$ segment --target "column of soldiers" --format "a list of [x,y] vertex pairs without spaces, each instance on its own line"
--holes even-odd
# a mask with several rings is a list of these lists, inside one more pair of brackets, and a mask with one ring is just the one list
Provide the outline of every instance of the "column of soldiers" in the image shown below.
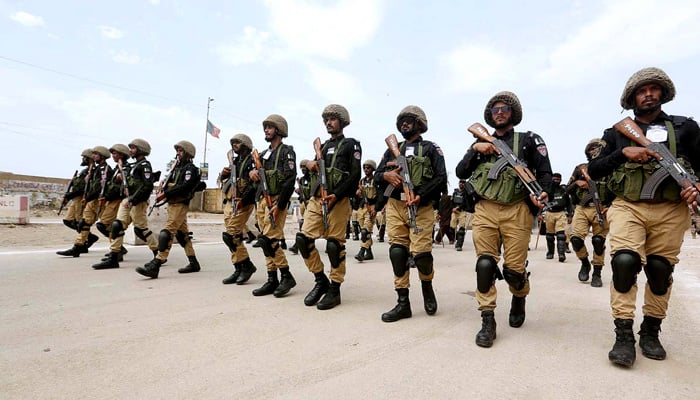
[[[545,211],[547,228],[547,258],[554,258],[555,241],[560,263],[566,260],[566,219],[572,219],[571,245],[581,263],[577,280],[601,288],[607,237],[610,247],[612,278],[610,298],[616,338],[608,359],[616,365],[631,366],[636,358],[634,324],[638,273],[647,274],[638,343],[644,356],[659,360],[667,356],[658,336],[668,305],[684,231],[690,227],[690,209],[697,213],[698,184],[692,181],[682,187],[672,177],[652,175],[662,169],[660,149],[666,149],[690,175],[700,168],[700,129],[693,119],[665,114],[660,107],[675,97],[675,85],[659,68],[645,68],[633,74],[625,85],[619,104],[631,111],[644,137],[661,148],[636,144],[618,126],[604,131],[603,138],[591,140],[584,150],[587,162],[576,166],[566,187],[561,185],[561,175],[552,173],[547,145],[539,134],[517,128],[524,112],[519,98],[510,91],[498,92],[487,101],[482,116],[493,132],[476,123],[469,129],[477,137],[454,170],[461,183],[453,198],[457,251],[463,247],[470,210],[475,254],[476,296],[482,324],[474,339],[477,346],[491,347],[496,339],[497,280],[505,280],[510,294],[509,326],[519,329],[526,320],[526,298],[531,292],[527,252],[536,216]],[[361,198],[357,222],[362,242],[356,261],[373,260],[372,237],[376,214],[381,211],[380,243],[386,224],[397,305],[380,315],[384,323],[410,318],[410,269],[414,266],[420,279],[424,310],[429,316],[437,313],[438,305],[432,281],[435,275],[433,248],[434,209],[447,190],[447,172],[440,146],[422,138],[429,128],[425,111],[414,105],[403,108],[396,117],[396,128],[403,140],[390,135],[379,165],[368,159],[363,163],[361,143],[343,133],[351,122],[347,108],[333,103],[320,113],[329,138],[317,141],[313,159],[301,161],[297,192],[301,206],[300,225],[290,252],[298,252],[314,279],[314,285],[304,298],[304,305],[327,311],[341,304],[340,288],[345,279],[347,227],[352,215],[351,197]],[[199,171],[192,163],[196,148],[186,140],[176,143],[177,162],[162,184],[155,202],[168,202],[168,222],[155,240],[144,216],[154,174],[145,158],[151,151],[147,143],[138,138],[127,146],[99,147],[82,152],[84,169],[75,175],[65,199],[72,201],[64,223],[79,232],[73,247],[58,254],[79,258],[96,239],[89,229],[99,218],[98,229],[111,239],[110,254],[95,269],[116,268],[123,257],[123,235],[130,222],[155,255],[138,273],[156,279],[161,265],[165,263],[174,238],[183,246],[190,262],[180,273],[199,272],[186,219],[189,200],[200,185]],[[252,295],[284,297],[297,285],[281,246],[284,224],[296,180],[296,153],[282,141],[288,136],[287,120],[274,113],[261,123],[268,148],[258,155],[249,136],[240,133],[232,138],[229,165],[222,172],[225,230],[221,236],[229,251],[233,272],[223,283],[245,284],[256,271],[245,245],[246,223],[253,210],[261,232],[259,239],[266,263],[267,279]],[[324,265],[316,242],[323,237],[329,268]],[[116,173],[104,162],[111,155],[120,166]],[[592,260],[584,243],[591,231]],[[123,165],[130,155],[137,162]]]

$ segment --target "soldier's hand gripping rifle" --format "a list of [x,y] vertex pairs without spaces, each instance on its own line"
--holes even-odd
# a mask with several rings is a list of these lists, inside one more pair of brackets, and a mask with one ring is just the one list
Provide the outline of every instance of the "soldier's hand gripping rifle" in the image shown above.
[[228,181],[223,185],[222,191],[224,195],[231,189],[232,191],[231,199],[232,205],[232,212],[234,216],[237,215],[237,207],[238,205],[236,199],[238,196],[237,190],[238,188],[237,182],[238,178],[236,165],[234,160],[235,154],[232,148],[231,150],[228,151],[227,156],[229,163],[230,176]]
[[107,183],[107,172],[108,166],[105,164],[102,171],[100,183],[100,193],[98,199],[98,206],[96,215],[99,217],[106,200],[105,198],[105,194]]
[[120,176],[121,176],[121,191],[124,196],[128,199],[127,202],[127,207],[131,207],[131,200],[129,200],[130,195],[126,177],[124,173],[123,165],[121,159],[119,159],[117,164]]
[[[503,169],[508,165],[513,168],[521,181],[530,193],[541,203],[540,197],[544,191],[534,175],[528,168],[525,162],[519,159],[509,146],[503,141],[491,135],[485,127],[479,123],[474,123],[467,130],[476,137],[495,146],[497,152],[500,156],[489,171],[487,178],[490,180],[495,180]],[[548,201],[544,201],[545,210],[549,209],[551,205]]]
[[[588,186],[588,190],[595,207],[597,220],[601,228],[605,228],[605,218],[603,213],[602,206],[598,189],[596,184],[587,173],[587,167],[583,166],[579,168]],[[588,199],[585,199],[581,201],[583,204],[587,203]]]
[[[684,168],[672,154],[667,147],[660,143],[653,142],[647,139],[640,127],[631,118],[627,117],[614,125],[615,129],[634,142],[650,150],[656,154],[653,156],[658,162],[661,167],[654,172],[642,188],[640,196],[640,200],[650,200],[654,198],[654,195],[660,183],[670,175],[683,189],[692,186],[698,189],[698,179]],[[695,200],[700,205],[700,193]],[[694,207],[696,212],[699,211]]]
[[73,186],[73,183],[78,174],[78,170],[76,170],[73,175],[63,196],[60,208],[59,209],[57,215],[61,215],[60,214],[64,208],[68,201],[67,196],[70,192]]
[[87,173],[85,177],[85,185],[81,202],[84,207],[87,201],[87,194],[89,189],[89,185],[92,178],[92,174],[94,165],[96,164],[92,160],[88,166],[88,170]]
[[[390,134],[385,140],[386,143],[389,149],[395,158],[395,162],[399,169],[398,171],[402,178],[402,187],[404,192],[409,221],[409,226],[413,228],[415,233],[420,233],[423,229],[417,226],[416,221],[418,205],[415,202],[414,184],[411,179],[410,172],[405,156],[401,154],[396,136],[395,134]],[[384,194],[386,197],[390,197],[395,187],[389,184]]]
[[317,137],[313,143],[316,161],[318,165],[319,181],[319,187],[321,200],[322,216],[323,223],[326,230],[329,230],[329,219],[328,221],[329,207],[328,202],[325,200],[328,195],[328,187],[326,171],[325,162],[322,152],[322,147],[320,139]]
[[156,199],[153,205],[150,206],[149,210],[147,215],[150,216],[154,209],[158,208],[167,203],[167,199],[160,201],[158,199],[163,193],[165,189],[165,186],[170,179],[176,168],[179,163],[179,159],[176,157],[172,164],[171,168],[167,175],[160,181],[158,190],[156,193]]
[[252,154],[262,189],[262,193],[268,210],[268,214],[270,222],[273,228],[276,228],[276,223],[274,215],[272,211],[273,206],[273,202],[268,183],[265,170],[263,167],[262,161],[259,154],[257,150],[255,149]]

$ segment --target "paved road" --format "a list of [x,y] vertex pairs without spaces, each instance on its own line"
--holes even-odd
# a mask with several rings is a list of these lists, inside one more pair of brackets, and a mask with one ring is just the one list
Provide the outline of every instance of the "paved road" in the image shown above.
[[[475,300],[474,254],[468,237],[464,253],[450,248],[435,248],[438,313],[431,317],[423,313],[420,289],[412,291],[413,318],[386,325],[379,316],[395,304],[387,244],[376,244],[374,261],[359,264],[349,259],[347,281],[342,287],[342,305],[326,312],[303,306],[302,299],[314,282],[298,256],[289,255],[298,286],[285,298],[255,298],[249,293],[263,282],[265,274],[261,269],[246,286],[224,286],[219,281],[232,272],[225,247],[215,240],[199,239],[195,245],[204,271],[183,277],[175,270],[187,262],[180,248],[175,248],[159,279],[145,280],[132,269],[150,259],[147,248],[132,248],[119,270],[94,271],[88,266],[101,258],[104,246],[76,259],[56,257],[52,252],[27,250],[0,254],[0,391],[0,399],[138,399],[241,399],[254,398],[321,399],[395,398],[399,399],[450,398],[595,399],[599,398],[672,399],[698,399],[700,390],[697,368],[700,363],[700,276],[697,265],[700,242],[688,240],[676,271],[671,306],[660,337],[670,355],[666,361],[652,361],[640,355],[632,369],[615,368],[606,358],[615,337],[608,304],[610,271],[604,271],[604,288],[598,289],[576,282],[578,263],[571,259],[564,263],[544,259],[543,244],[530,254],[532,293],[527,302],[527,320],[521,329],[508,327],[509,296],[505,283],[499,281],[498,338],[491,349],[478,348],[473,338],[481,326]],[[253,249],[253,259],[260,269],[263,263],[262,253]],[[358,242],[349,242],[349,258],[358,250]]]

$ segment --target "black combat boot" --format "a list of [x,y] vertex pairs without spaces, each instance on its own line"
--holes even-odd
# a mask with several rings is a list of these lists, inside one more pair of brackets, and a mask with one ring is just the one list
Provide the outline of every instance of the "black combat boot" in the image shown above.
[[433,288],[432,281],[422,281],[421,282],[423,298],[424,302],[424,309],[428,315],[434,315],[436,312],[438,307],[437,302]]
[[317,304],[317,309],[322,310],[328,310],[333,308],[336,306],[341,304],[340,287],[341,284],[337,282],[331,281],[327,292],[321,299]]
[[281,278],[280,282],[278,286],[273,293],[274,297],[282,297],[286,295],[292,288],[296,286],[296,282],[289,269],[289,267],[281,267],[279,269],[281,274]]
[[661,319],[645,315],[639,331],[640,338],[639,345],[642,351],[642,353],[645,357],[656,360],[664,360],[666,357],[666,352],[658,338],[658,334],[660,330],[660,326],[662,321]]
[[72,248],[62,251],[58,251],[55,253],[62,256],[66,256],[79,257],[81,253],[82,254],[87,253],[87,247],[84,245],[80,245],[74,244]]
[[247,238],[245,242],[245,243],[249,244],[253,242],[256,238],[256,236],[252,231],[248,231],[247,234]]
[[593,265],[594,271],[592,275],[591,284],[592,287],[602,287],[602,282],[601,278],[602,266],[597,266]]
[[481,330],[477,333],[476,338],[476,344],[481,347],[491,347],[493,343],[496,338],[496,323],[494,313],[493,311],[481,311],[482,322],[482,326]]
[[363,255],[364,260],[373,260],[373,255],[371,247],[367,248],[366,248],[364,256]]
[[253,296],[263,296],[273,294],[275,290],[279,285],[277,274],[277,269],[272,271],[268,271],[268,280],[259,288],[252,291]]
[[620,318],[614,320],[616,336],[616,340],[611,351],[609,352],[608,356],[610,361],[616,364],[629,367],[633,365],[636,359],[635,340],[633,329],[633,319],[618,319]]
[[304,304],[307,306],[311,306],[316,305],[322,296],[328,291],[330,283],[327,277],[323,271],[315,273],[315,285],[312,289],[307,295],[304,300]]
[[400,288],[396,290],[398,297],[397,303],[395,307],[389,311],[386,312],[381,315],[382,322],[394,322],[400,320],[400,319],[411,318],[412,314],[409,297],[409,288]]
[[99,240],[99,238],[97,235],[90,233],[89,233],[85,246],[84,253],[87,253],[88,251],[87,249],[91,247],[93,244]]
[[565,262],[566,258],[566,248],[567,246],[565,241],[563,240],[557,239],[557,245],[558,261],[561,262]]
[[357,261],[361,262],[364,261],[365,254],[366,250],[365,248],[361,247],[359,251],[354,257]]
[[242,285],[246,283],[257,270],[255,266],[249,258],[247,258],[240,262],[241,268],[241,272],[236,282],[237,285]]
[[353,235],[352,240],[357,241],[359,240],[359,232],[360,234],[359,222],[355,221],[352,222],[353,231]]
[[460,228],[456,234],[456,236],[455,247],[456,251],[462,251],[462,249],[466,233],[466,231],[462,228]]
[[380,226],[378,234],[378,242],[382,242],[386,241],[384,239],[386,229],[386,225],[384,224]]
[[222,282],[224,284],[231,284],[236,283],[241,273],[241,262],[233,263],[234,271],[229,277],[223,279]]
[[546,235],[546,242],[547,246],[546,259],[552,259],[554,258],[554,254],[555,240],[554,236]]
[[163,263],[160,259],[154,258],[142,267],[137,267],[136,270],[139,274],[149,277],[153,279],[157,279],[158,277],[160,267]]
[[587,257],[582,257],[581,259],[580,257],[581,263],[581,267],[578,273],[578,277],[579,281],[584,282],[588,281],[589,277],[589,273],[591,268],[591,265]]
[[520,297],[513,295],[512,297],[510,313],[509,314],[509,326],[517,328],[522,326],[525,320],[526,315],[525,311],[526,297]]
[[286,241],[283,237],[279,242],[280,244],[280,248],[283,250],[287,250],[287,246]]
[[[121,246],[119,251],[118,253],[119,255],[118,260],[119,262],[123,262],[123,256],[128,253],[128,250],[123,246]],[[107,261],[111,256],[111,251],[107,253],[106,252],[105,257],[102,258],[101,261]]]
[[571,248],[570,250],[569,242],[566,242],[565,250],[566,251],[564,252],[568,254],[572,252]]
[[351,223],[349,220],[346,224],[346,226],[345,239],[348,240],[350,239],[351,229]]
[[120,252],[111,252],[109,257],[105,260],[93,265],[92,264],[92,268],[97,270],[119,268],[119,262]]
[[200,265],[198,261],[195,256],[188,256],[189,264],[186,266],[182,268],[178,269],[178,273],[184,274],[186,273],[190,273],[199,272],[201,269]]

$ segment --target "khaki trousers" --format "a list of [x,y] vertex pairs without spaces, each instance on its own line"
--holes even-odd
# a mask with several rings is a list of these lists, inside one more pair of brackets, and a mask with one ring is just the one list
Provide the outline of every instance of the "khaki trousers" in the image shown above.
[[78,221],[82,218],[83,210],[83,206],[81,200],[81,196],[73,199],[69,202],[65,218],[63,219],[70,221]]
[[[376,220],[376,213],[368,211],[367,207],[363,205],[357,212],[357,216],[360,229],[366,229],[368,232],[368,240],[361,243],[361,247],[366,249],[371,247],[373,243],[372,236],[373,230]],[[373,206],[370,206],[371,210],[375,210]]]
[[[609,230],[608,228],[609,222],[605,221],[604,227],[601,227],[597,219],[596,210],[594,206],[585,206],[577,205],[575,209],[572,221],[572,235],[585,241],[585,239],[590,229],[593,236],[599,236],[606,238]],[[599,255],[593,252],[592,264],[595,266],[603,266],[605,254]],[[585,245],[580,250],[576,251],[576,255],[579,259],[584,258],[588,258],[589,254]]]
[[[385,207],[387,231],[389,238],[388,240],[391,245],[400,245],[408,248],[411,254],[415,255],[419,253],[432,253],[432,230],[434,219],[434,213],[431,205],[426,205],[418,207],[416,218],[416,223],[417,227],[422,229],[417,233],[409,225],[408,211],[404,201],[392,198],[390,198]],[[402,276],[394,276],[394,284],[395,288],[410,288],[410,269]],[[420,280],[431,281],[434,277],[434,268],[430,275],[425,275],[418,271]]]
[[[286,220],[286,210],[282,210],[278,215],[278,220],[275,221],[274,228],[269,217],[269,213],[264,196],[257,202],[256,212],[256,216],[262,235],[266,236],[271,242],[272,247],[275,251],[273,257],[265,256],[267,271],[275,271],[279,268],[288,267],[288,262],[284,253],[280,246],[279,242],[284,236],[284,227]],[[275,204],[278,196],[272,196],[273,205]]]
[[166,249],[163,251],[159,251],[156,258],[162,261],[166,261],[172,246],[173,241],[176,237],[179,231],[186,239],[184,250],[187,257],[195,256],[195,252],[190,238],[189,237],[189,230],[187,222],[187,214],[189,210],[188,204],[178,203],[180,204],[168,204],[167,211],[167,220],[163,230],[166,230],[170,232],[171,237]]
[[238,207],[236,216],[233,213],[233,206],[232,201],[227,201],[223,208],[224,216],[224,223],[227,233],[233,237],[233,241],[236,246],[236,251],[231,253],[231,263],[235,264],[249,258],[249,254],[243,240],[243,235],[247,233],[246,225],[251,213],[253,212],[254,204]]
[[[148,204],[147,200],[136,205],[129,206],[128,198],[126,198],[121,201],[116,218],[122,223],[125,232],[132,222],[135,228],[143,229],[147,244],[150,250],[157,250],[158,246],[154,233],[148,228],[147,212]],[[110,251],[115,253],[120,251],[124,241],[124,234],[120,236],[112,239],[110,246]]]

